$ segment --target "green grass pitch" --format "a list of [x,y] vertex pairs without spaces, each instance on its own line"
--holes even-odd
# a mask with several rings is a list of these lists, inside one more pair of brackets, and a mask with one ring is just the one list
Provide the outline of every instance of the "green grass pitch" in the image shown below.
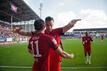
[[[81,39],[63,39],[63,42],[64,50],[70,53],[74,53],[75,54],[75,58],[73,59],[63,59],[61,64],[62,70],[63,71],[107,71],[107,39],[105,39],[102,41],[99,39],[94,39],[94,41],[92,43],[92,52],[91,61],[92,61],[90,65],[85,64],[85,60],[83,47],[81,41]],[[32,55],[29,54],[27,50],[27,45],[25,44],[17,44],[13,45],[0,45],[0,71],[31,71],[31,68],[28,67],[31,67],[33,63],[33,59]],[[12,66],[14,67],[11,67]],[[24,67],[26,68],[23,68]]]

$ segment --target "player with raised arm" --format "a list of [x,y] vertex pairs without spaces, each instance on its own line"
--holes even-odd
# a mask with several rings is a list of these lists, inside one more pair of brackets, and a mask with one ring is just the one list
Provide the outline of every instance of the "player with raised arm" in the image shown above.
[[34,22],[34,26],[36,31],[34,32],[32,32],[31,39],[30,37],[29,44],[28,48],[30,53],[33,54],[35,60],[32,68],[32,71],[50,71],[50,49],[52,49],[56,52],[61,56],[65,58],[73,58],[74,57],[73,54],[69,54],[64,51],[60,48],[58,46],[56,40],[48,35],[44,34],[45,29],[45,25],[43,20],[39,19],[40,20],[37,20]]
[[[54,29],[53,30],[54,20],[52,17],[48,16],[48,18],[47,16],[45,20],[46,26],[45,34],[47,34],[53,37],[54,37],[57,42],[57,45],[60,46],[61,44],[61,40],[60,36],[62,35],[70,29],[77,23],[75,22],[82,20],[80,19],[75,19],[71,20],[68,24],[63,27],[58,28]],[[50,56],[51,60],[50,63],[51,61],[51,71],[60,71],[60,66],[61,68],[60,64],[62,59],[60,55],[58,55],[55,51],[51,49],[51,53],[50,51],[51,57]],[[17,30],[18,33],[22,35],[26,35],[24,36],[28,35],[26,36],[31,36],[31,32],[26,32],[19,30]]]

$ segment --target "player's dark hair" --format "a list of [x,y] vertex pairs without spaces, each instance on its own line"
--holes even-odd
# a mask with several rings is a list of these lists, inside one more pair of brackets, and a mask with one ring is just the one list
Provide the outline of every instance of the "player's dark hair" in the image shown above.
[[48,21],[49,21],[53,20],[54,22],[54,20],[53,17],[48,16],[45,18],[45,22]]
[[38,31],[43,29],[45,22],[41,19],[37,19],[39,20],[35,20],[34,25],[35,30],[37,30]]

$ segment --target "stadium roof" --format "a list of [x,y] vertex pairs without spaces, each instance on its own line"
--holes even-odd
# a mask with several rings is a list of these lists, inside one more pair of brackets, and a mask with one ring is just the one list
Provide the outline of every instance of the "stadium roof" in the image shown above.
[[76,32],[82,31],[86,31],[84,32],[88,31],[92,31],[103,32],[107,32],[107,28],[90,28],[86,29],[76,29],[72,30],[75,32],[78,31]]
[[11,17],[13,17],[12,22],[16,22],[25,21],[34,20],[40,17],[26,4],[23,0],[0,0],[0,20],[8,22],[11,22]]

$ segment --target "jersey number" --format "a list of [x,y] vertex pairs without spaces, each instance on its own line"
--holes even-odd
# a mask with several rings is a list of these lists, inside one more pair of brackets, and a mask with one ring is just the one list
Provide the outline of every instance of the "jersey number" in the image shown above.
[[[41,53],[40,55],[38,45],[38,40],[36,41],[31,41],[31,44],[30,42],[33,54],[33,56],[39,58],[37,57],[41,57]],[[34,45],[36,45],[36,56],[34,52],[35,51],[34,48]]]

